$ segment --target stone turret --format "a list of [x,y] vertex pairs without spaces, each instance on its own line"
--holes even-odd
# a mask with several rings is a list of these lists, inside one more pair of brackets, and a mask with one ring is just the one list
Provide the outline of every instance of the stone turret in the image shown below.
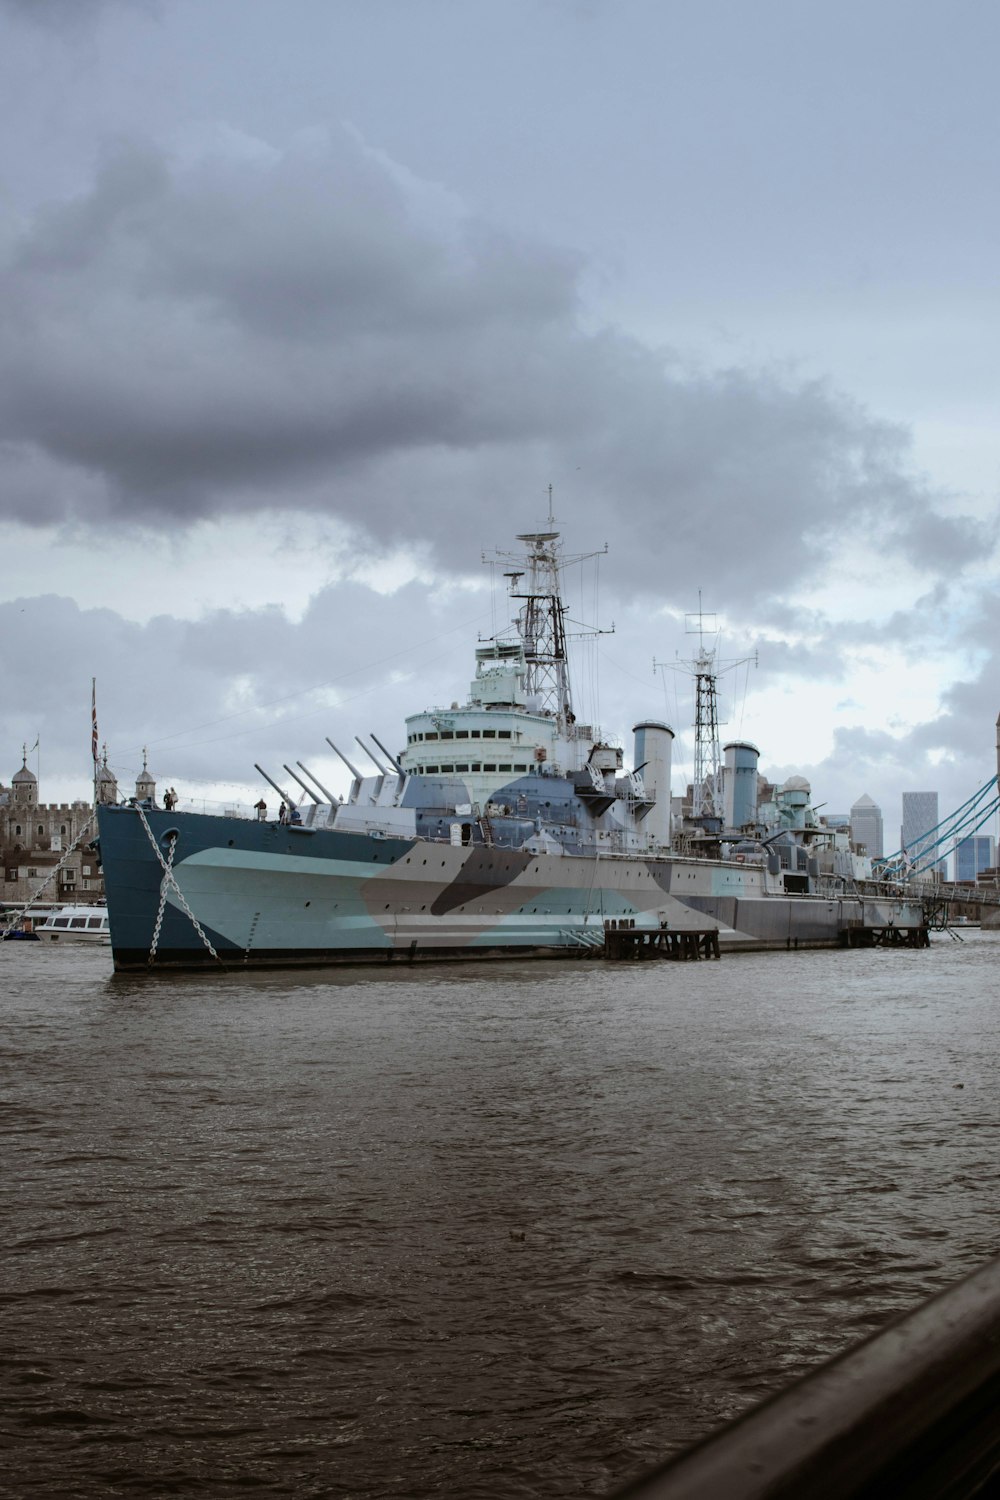
[[135,783],[135,791],[136,799],[141,802],[147,800],[155,803],[156,787],[155,780],[148,771],[146,747],[143,751],[143,768]]
[[96,778],[96,797],[99,804],[106,805],[112,805],[118,802],[118,791],[116,778],[108,765],[108,759],[107,744],[103,748],[103,759]]
[[38,802],[38,783],[36,777],[27,766],[27,748],[23,746],[23,767],[12,776],[12,788],[14,804],[20,808],[34,808]]

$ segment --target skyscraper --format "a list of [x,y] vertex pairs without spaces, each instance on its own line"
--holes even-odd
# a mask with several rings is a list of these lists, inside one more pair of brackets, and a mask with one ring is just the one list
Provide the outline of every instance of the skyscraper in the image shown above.
[[954,845],[955,857],[954,879],[958,881],[974,881],[981,871],[993,867],[995,862],[993,835],[975,834],[956,840]]
[[865,794],[852,805],[850,813],[850,828],[852,842],[864,847],[870,858],[881,858],[884,852],[883,841],[883,819],[881,809],[869,795]]
[[930,849],[938,835],[927,836],[939,823],[938,792],[903,792],[902,797],[902,820],[900,844],[912,866],[919,866],[937,858],[946,852],[943,848]]

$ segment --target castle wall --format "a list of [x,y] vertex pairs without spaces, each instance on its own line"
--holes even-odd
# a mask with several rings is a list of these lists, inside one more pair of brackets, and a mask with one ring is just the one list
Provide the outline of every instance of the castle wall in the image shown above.
[[[22,904],[32,897],[42,882],[59,864],[92,818],[92,808],[86,803],[39,804],[25,796],[15,799],[6,788],[0,786],[0,901],[7,904]],[[96,856],[87,846],[97,831],[93,824],[85,836],[83,847],[74,851],[57,878],[46,886],[39,899],[44,902],[72,901],[95,902],[104,900],[104,885]]]

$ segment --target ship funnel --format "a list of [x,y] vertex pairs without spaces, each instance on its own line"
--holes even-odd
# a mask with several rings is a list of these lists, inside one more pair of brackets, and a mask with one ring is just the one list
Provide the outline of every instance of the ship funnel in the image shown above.
[[742,829],[757,822],[758,748],[750,742],[735,741],[724,746],[724,820],[726,829]]
[[669,848],[671,833],[671,774],[673,731],[668,725],[660,721],[645,720],[634,726],[634,765],[642,767],[643,782],[647,793],[656,802],[644,821],[644,828],[656,845]]

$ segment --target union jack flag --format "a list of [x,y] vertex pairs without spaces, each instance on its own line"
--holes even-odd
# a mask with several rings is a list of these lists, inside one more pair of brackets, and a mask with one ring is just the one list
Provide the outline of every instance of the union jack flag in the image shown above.
[[92,679],[92,756],[95,767],[97,766],[98,758],[98,729],[96,709],[96,679]]

